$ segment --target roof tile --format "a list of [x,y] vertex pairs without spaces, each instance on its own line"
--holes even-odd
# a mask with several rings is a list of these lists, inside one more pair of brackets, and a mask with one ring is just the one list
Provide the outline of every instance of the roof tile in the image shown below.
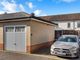
[[46,16],[42,16],[41,18],[46,20],[49,21],[61,21],[62,19],[62,21],[75,20],[80,20],[80,13],[72,13],[74,14],[69,14],[57,15]]

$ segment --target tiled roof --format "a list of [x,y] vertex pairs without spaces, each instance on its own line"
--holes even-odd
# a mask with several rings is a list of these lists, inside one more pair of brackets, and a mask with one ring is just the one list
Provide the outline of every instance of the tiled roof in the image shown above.
[[9,19],[18,18],[25,17],[29,17],[31,15],[24,12],[18,12],[16,13],[8,13],[0,14],[0,20],[4,19],[2,20]]
[[33,16],[33,14],[29,14],[24,12],[18,12],[16,13],[10,13],[0,14],[0,21],[6,21],[4,20],[8,21],[6,20],[11,20],[11,21],[16,19],[20,19],[31,18],[37,19],[42,21],[47,22],[52,24],[56,24],[55,23],[45,20],[39,17]]
[[80,13],[72,13],[74,14],[69,14],[57,15],[45,16],[40,17],[43,19],[44,19],[48,21],[69,21],[67,20],[71,21],[70,20],[76,21],[74,20],[80,20]]

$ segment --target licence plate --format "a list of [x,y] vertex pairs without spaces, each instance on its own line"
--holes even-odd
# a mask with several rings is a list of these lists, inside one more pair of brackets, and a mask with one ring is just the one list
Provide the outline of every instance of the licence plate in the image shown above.
[[62,55],[67,55],[64,53],[58,53],[58,52],[55,54]]

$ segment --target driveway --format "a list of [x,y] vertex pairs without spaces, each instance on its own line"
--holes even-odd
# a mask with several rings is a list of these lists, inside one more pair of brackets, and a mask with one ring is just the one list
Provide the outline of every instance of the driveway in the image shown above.
[[[37,54],[32,54],[24,53],[26,54],[22,53],[16,53],[8,52],[4,52],[0,51],[0,60],[60,60],[55,57],[52,57],[43,55]],[[62,60],[62,59],[61,58],[61,60]]]
[[43,49],[42,49],[33,54],[24,53],[20,53],[6,52],[0,51],[0,60],[80,60],[80,58],[71,59],[69,58],[64,58],[50,55],[49,53],[49,49],[47,48]]
[[[58,57],[58,56],[52,56],[52,55],[50,55],[50,48],[43,48],[43,49],[39,49],[38,51],[35,52],[35,54],[45,55],[45,56],[48,56],[52,58],[55,57],[60,60],[61,59],[61,60],[80,60],[80,57],[79,58],[66,58],[66,57]],[[79,55],[80,56],[80,55]]]
[[34,55],[26,54],[15,53],[9,52],[0,52],[0,60],[50,60],[52,59],[47,58]]

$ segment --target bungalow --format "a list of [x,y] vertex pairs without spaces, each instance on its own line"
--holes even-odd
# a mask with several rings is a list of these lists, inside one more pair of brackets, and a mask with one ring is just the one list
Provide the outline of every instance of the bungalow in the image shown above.
[[49,47],[51,44],[53,40],[54,42],[54,28],[58,25],[52,22],[48,21],[47,21],[38,17],[35,17],[34,14],[28,14],[24,12],[18,12],[16,13],[12,13],[6,14],[8,13],[2,14],[0,16],[0,50],[12,51],[21,52],[27,52],[29,53],[33,52],[38,49],[44,47]]

